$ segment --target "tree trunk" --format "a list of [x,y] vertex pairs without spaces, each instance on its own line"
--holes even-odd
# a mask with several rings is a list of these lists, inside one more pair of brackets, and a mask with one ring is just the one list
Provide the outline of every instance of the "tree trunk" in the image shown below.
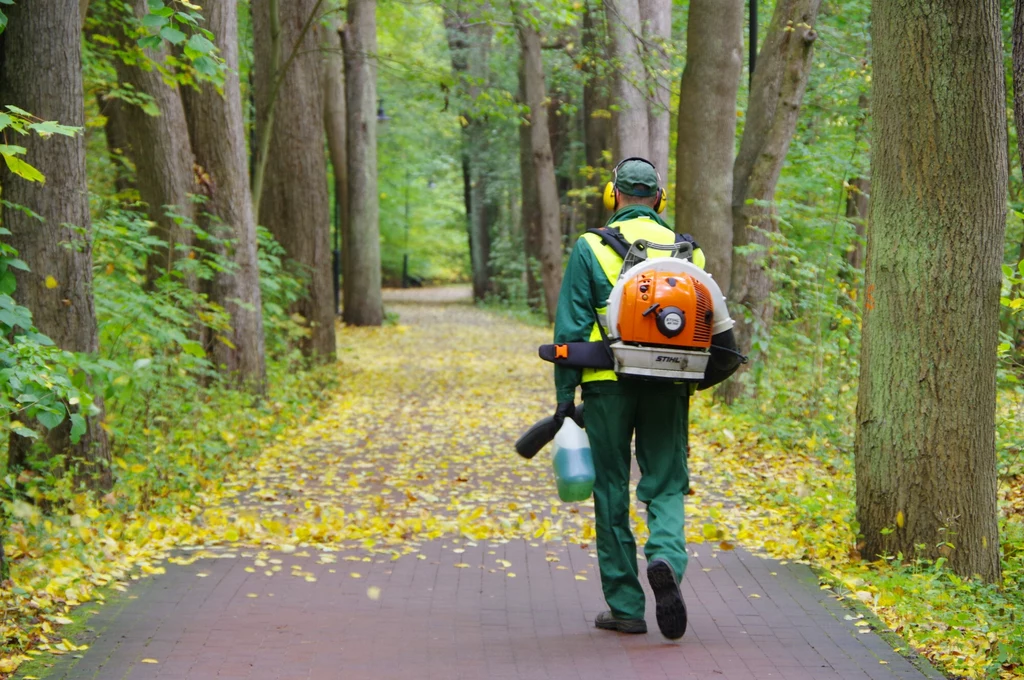
[[728,296],[732,265],[732,246],[733,234],[732,211],[733,169],[736,129],[736,98],[742,71],[744,0],[691,0],[687,30],[687,60],[681,80],[676,159],[675,227],[677,232],[691,234],[701,246],[707,259],[706,267]]
[[905,0],[876,4],[872,17],[874,138],[872,146],[872,228],[869,234],[856,443],[857,517],[863,536],[862,556],[869,559],[901,553],[906,559],[946,557],[955,573],[1000,583],[996,461],[994,440],[996,347],[1007,185],[1005,108],[999,1]]
[[[471,186],[470,225],[474,299],[481,300],[485,298],[490,288],[490,224],[487,218],[493,203],[488,197],[487,139],[488,135],[487,122],[479,116],[472,115],[465,130],[470,164]],[[481,21],[469,31],[469,74],[470,78],[469,99],[475,103],[489,77],[488,61],[492,31],[488,23]]]
[[615,74],[613,101],[619,108],[613,116],[615,130],[613,155],[615,162],[634,156],[650,158],[649,110],[646,92],[647,73],[641,57],[640,43],[637,38],[641,33],[639,0],[605,0],[605,10]]
[[[330,246],[330,213],[323,139],[324,133],[320,67],[321,58],[313,31],[302,32],[318,4],[315,0],[295,0],[281,4],[279,20],[282,54],[296,54],[290,64],[282,64],[283,74],[275,100],[289,106],[287,114],[273,116],[262,191],[258,207],[259,221],[268,228],[290,257],[304,269],[309,279],[306,296],[296,304],[296,311],[310,323],[311,335],[302,344],[303,353],[327,361],[336,357]],[[257,138],[264,132],[274,98],[273,81],[270,0],[254,0],[252,7]]]
[[206,183],[208,200],[199,210],[199,224],[209,233],[231,239],[230,250],[226,253],[237,266],[237,271],[217,274],[212,283],[212,300],[230,312],[232,329],[231,338],[213,339],[213,356],[216,366],[262,393],[266,376],[264,335],[257,251],[257,236],[247,169],[246,147],[239,77],[238,17],[235,0],[207,0],[204,7],[208,28],[214,35],[214,42],[226,64],[223,95],[210,83],[199,84],[199,89],[184,88],[182,95],[197,164],[210,179]]
[[[8,240],[32,271],[16,272],[15,301],[33,311],[35,325],[64,351],[96,353],[98,342],[92,288],[91,231],[83,135],[42,137],[32,133],[17,139],[27,149],[26,160],[46,176],[45,184],[26,181],[0,166],[4,202],[0,209],[3,226],[11,232]],[[4,7],[10,21],[0,40],[0,102],[14,104],[43,119],[78,127],[85,126],[80,38],[81,24],[77,5],[55,0],[37,0]],[[87,420],[87,431],[76,445],[71,444],[69,418],[45,436],[49,456],[68,455],[75,467],[76,481],[98,489],[108,489],[112,484],[109,441],[100,424],[104,417],[102,397],[95,398],[100,414]],[[10,441],[7,466],[14,471],[29,462],[32,441],[13,435]],[[12,206],[23,206],[44,218],[40,222]],[[46,285],[48,276],[57,282],[53,289]]]
[[1014,120],[1017,133],[1019,161],[1024,174],[1024,0],[1015,0],[1012,36],[1012,60],[1014,99]]
[[[167,244],[148,259],[146,276],[151,280],[170,270],[174,261],[183,255],[182,251],[193,243],[193,232],[180,226],[168,211],[194,222],[197,213],[188,195],[195,189],[194,161],[185,114],[179,90],[168,86],[155,68],[148,70],[115,58],[116,71],[121,82],[150,97],[159,111],[159,115],[151,115],[138,105],[124,103],[122,109],[129,147],[128,154],[136,168],[136,182],[140,196],[147,205],[147,213],[156,226],[153,232]],[[147,0],[131,0],[136,17],[141,17],[148,13]],[[147,50],[147,54],[155,61],[163,61],[166,49],[155,50]],[[196,281],[191,281],[189,286],[196,288]],[[132,41],[126,35],[121,40]]]
[[347,132],[344,69],[344,30],[341,24],[332,23],[330,27],[319,27],[319,41],[326,49],[323,66],[324,117],[328,147],[334,178],[334,192],[338,219],[335,227],[339,232],[338,237],[341,243],[340,262],[342,274],[349,270],[350,264],[347,260],[351,239],[348,222],[348,193]]
[[553,321],[562,277],[562,245],[560,235],[559,206],[547,116],[546,99],[540,36],[522,6],[517,1],[513,6],[522,52],[524,82],[527,104],[530,111],[530,132],[532,155],[537,181],[537,201],[539,217],[538,247],[546,308],[549,321]]
[[854,225],[856,236],[852,249],[847,252],[847,261],[852,268],[861,270],[864,266],[865,242],[869,211],[869,197],[871,190],[871,183],[869,179],[857,177],[851,179],[848,183],[846,206],[846,217]]
[[[611,118],[610,84],[601,65],[607,61],[607,34],[604,28],[604,15],[594,10],[589,2],[584,9],[582,38],[586,60],[581,68],[585,74],[583,94],[583,112],[584,118],[583,131],[586,166],[595,170],[608,167],[603,153],[611,150]],[[597,186],[598,194],[588,198],[585,211],[586,228],[603,226],[605,213],[601,193],[604,184]],[[599,176],[595,174],[587,180],[591,186],[599,184],[593,180]]]
[[[817,37],[814,26],[821,0],[779,0],[753,75],[747,118],[733,173],[733,248],[753,246],[753,250],[744,255],[733,254],[729,297],[743,307],[742,313],[736,315],[735,335],[740,352],[749,353],[755,331],[767,332],[770,327],[773,310],[769,299],[772,287],[768,254],[772,233],[778,230],[773,204],[775,188],[798,121],[798,115],[810,73],[813,44]],[[733,379],[723,384],[718,392],[727,402],[739,395],[743,384],[736,378],[750,366],[745,363]]]
[[375,0],[349,0],[345,47],[349,217],[351,243],[347,260],[350,266],[344,278],[344,318],[346,323],[365,326],[381,325],[383,321],[383,305],[381,295],[381,269],[377,164],[376,113],[376,59],[377,53]]
[[[530,126],[524,122],[519,125],[521,193],[521,228],[523,236],[527,300],[530,307],[535,310],[540,310],[546,305],[542,283],[539,278],[540,273],[535,267],[540,261],[540,211],[538,196],[537,174],[533,159],[532,136]],[[521,102],[526,103],[526,90],[524,69],[521,61],[518,71]]]
[[103,94],[99,94],[96,98],[100,114],[106,119],[104,126],[104,132],[108,156],[114,170],[114,188],[119,194],[133,187],[130,168],[126,165],[126,157],[129,145],[124,117],[124,103],[119,98],[110,98]]
[[[650,83],[648,110],[649,160],[654,163],[662,177],[663,185],[667,183],[667,176],[669,165],[670,113],[671,84],[667,75],[671,66],[667,50],[672,32],[672,0],[639,0],[639,7],[643,32],[649,60],[649,72],[646,80]],[[721,5],[731,5],[735,0],[725,0]],[[723,7],[723,12],[729,12],[729,7]]]
[[488,173],[486,163],[487,132],[486,123],[474,111],[479,97],[489,79],[489,57],[493,31],[489,23],[473,12],[455,11],[445,14],[446,34],[452,61],[452,67],[465,99],[462,114],[463,120],[463,155],[465,190],[465,202],[468,227],[474,300],[485,299],[490,285],[489,265],[490,253],[490,240],[489,225],[485,217],[489,211],[487,195]]

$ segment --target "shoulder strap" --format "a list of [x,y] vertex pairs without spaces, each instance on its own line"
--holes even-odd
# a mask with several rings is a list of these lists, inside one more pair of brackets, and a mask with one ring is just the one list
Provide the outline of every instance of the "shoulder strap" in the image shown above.
[[699,249],[699,245],[695,240],[690,234],[681,234],[677,233],[675,239],[675,243],[681,243],[686,242],[692,245],[694,250]]
[[618,228],[614,227],[602,227],[598,228],[590,228],[586,232],[597,236],[616,253],[619,257],[624,259],[631,245],[627,239],[622,234]]
[[[590,233],[596,235],[620,257],[624,259],[631,245],[631,243],[625,238],[617,227],[588,228],[585,233]],[[695,251],[700,247],[694,238],[689,234],[681,234],[677,233],[675,237],[675,243],[691,243]]]

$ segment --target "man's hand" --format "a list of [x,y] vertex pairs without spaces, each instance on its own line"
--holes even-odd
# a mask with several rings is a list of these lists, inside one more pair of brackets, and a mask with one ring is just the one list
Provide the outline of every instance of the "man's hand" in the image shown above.
[[559,428],[561,427],[566,417],[571,418],[575,413],[575,406],[573,401],[568,401],[566,402],[562,402],[557,405],[555,414],[554,415],[554,419]]

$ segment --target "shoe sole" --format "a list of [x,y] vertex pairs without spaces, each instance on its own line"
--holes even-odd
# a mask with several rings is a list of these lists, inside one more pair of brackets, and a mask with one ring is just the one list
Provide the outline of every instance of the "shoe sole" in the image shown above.
[[687,615],[686,608],[673,572],[670,566],[664,562],[656,562],[649,565],[647,571],[647,576],[655,597],[657,622],[660,630],[664,637],[674,640],[683,637],[687,627]]
[[618,622],[602,623],[595,622],[595,627],[604,630],[609,630],[627,634],[644,634],[648,632],[646,623],[638,624],[626,624]]

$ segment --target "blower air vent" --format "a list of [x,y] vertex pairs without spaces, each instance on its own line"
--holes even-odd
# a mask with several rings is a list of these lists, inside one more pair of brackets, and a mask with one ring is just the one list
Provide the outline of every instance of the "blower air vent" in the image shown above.
[[711,333],[713,314],[713,305],[711,296],[706,286],[693,278],[694,289],[697,297],[696,306],[696,318],[694,328],[694,341],[699,342],[710,342],[712,333]]

